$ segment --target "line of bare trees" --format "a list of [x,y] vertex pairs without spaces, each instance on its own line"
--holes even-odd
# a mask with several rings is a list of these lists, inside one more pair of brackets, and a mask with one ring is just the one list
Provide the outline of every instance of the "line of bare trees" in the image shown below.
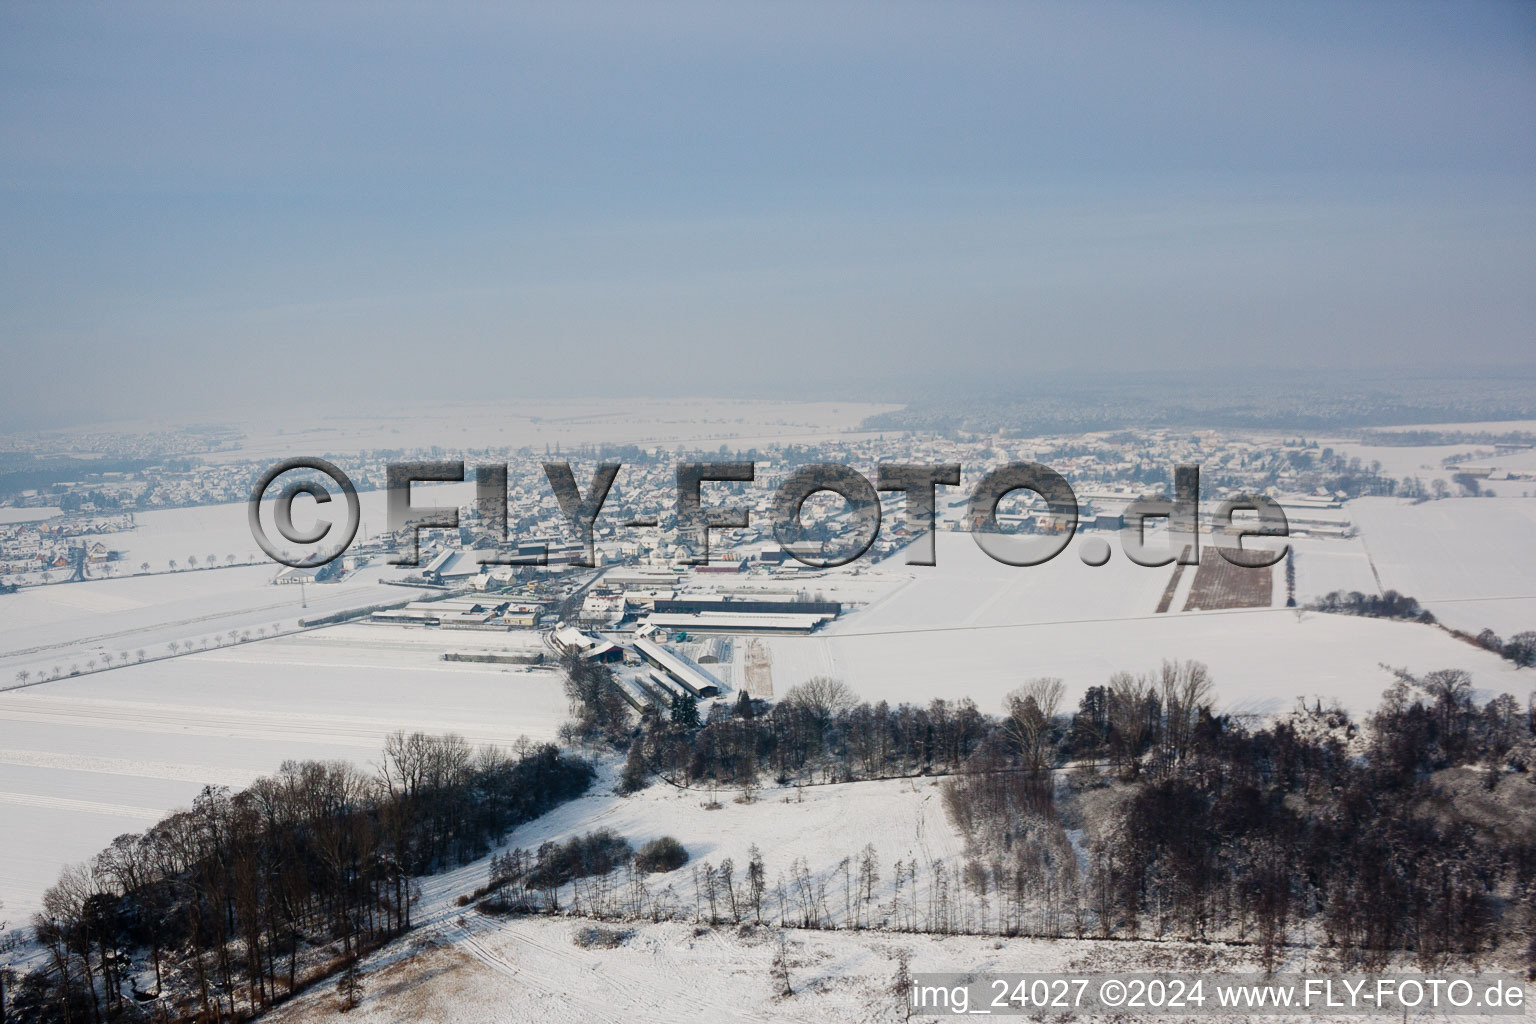
[[174,813],[142,834],[123,835],[89,863],[67,869],[45,896],[34,926],[47,960],[13,986],[4,1020],[14,1022],[101,1024],[118,1021],[240,1020],[254,1015],[411,926],[412,876],[482,857],[514,827],[585,791],[594,775],[588,764],[562,755],[554,745],[473,748],[459,736],[391,735],[376,775],[344,762],[289,762],[240,793],[207,787],[187,810]]
[[754,790],[766,776],[779,783],[829,783],[943,773],[963,764],[992,724],[969,698],[956,701],[935,699],[926,706],[855,703],[850,692],[839,681],[818,679],[793,689],[770,709],[763,702],[741,699],[734,706],[718,705],[703,725],[692,729],[659,715],[647,715],[635,737],[625,775],[625,787],[634,789],[655,773],[679,785],[714,785]]

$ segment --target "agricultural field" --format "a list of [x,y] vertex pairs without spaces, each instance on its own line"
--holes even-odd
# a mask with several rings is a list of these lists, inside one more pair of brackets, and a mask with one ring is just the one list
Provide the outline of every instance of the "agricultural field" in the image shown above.
[[270,563],[27,588],[6,597],[6,615],[0,626],[0,689],[48,678],[89,674],[110,664],[131,664],[230,642],[230,635],[257,637],[296,631],[301,622],[352,609],[405,600],[421,592],[381,582],[400,573],[384,566],[366,568],[336,583],[306,586],[272,584],[278,568]]
[[1536,684],[1536,673],[1518,669],[1494,655],[1457,640],[1441,630],[1419,624],[1282,609],[1245,609],[1131,617],[1112,620],[1062,620],[992,627],[932,627],[928,629],[853,632],[854,616],[843,633],[764,639],[772,654],[773,685],[777,693],[812,676],[829,675],[845,680],[864,700],[892,702],[970,697],[986,710],[999,711],[1005,695],[1030,677],[1061,677],[1073,706],[1089,686],[1104,684],[1115,671],[1152,671],[1165,658],[1194,658],[1212,668],[1219,708],[1238,714],[1266,714],[1284,710],[1303,697],[1335,701],[1354,713],[1373,708],[1394,678],[1384,666],[1401,667],[1416,673],[1443,668],[1466,668],[1483,698],[1510,691],[1523,703]]
[[[243,502],[139,513],[134,530],[98,536],[109,548],[125,552],[115,577],[28,587],[6,597],[5,616],[0,622],[0,689],[39,679],[90,673],[112,663],[131,663],[163,657],[179,651],[228,643],[230,632],[261,636],[298,630],[300,619],[312,620],[342,611],[409,599],[421,592],[383,582],[401,576],[401,570],[384,564],[370,565],[336,582],[306,586],[272,584],[282,567],[256,552]],[[413,488],[413,501],[419,505],[454,505],[471,499],[473,484]],[[384,529],[385,494],[374,490],[360,494],[361,536]],[[219,562],[216,568],[188,568],[190,557]],[[179,571],[167,571],[174,558]],[[230,554],[237,564],[224,564]]]
[[1473,633],[1487,626],[1503,636],[1536,628],[1536,500],[1497,497],[1493,498],[1453,498],[1417,503],[1385,498],[1362,499],[1349,503],[1367,553],[1384,586],[1414,597],[1446,624]]
[[1184,605],[1184,611],[1199,611],[1270,607],[1274,600],[1273,585],[1274,567],[1247,568],[1234,565],[1215,548],[1207,548],[1196,568],[1188,597]]
[[[242,502],[136,512],[134,530],[96,536],[107,548],[124,551],[119,573],[137,573],[146,561],[152,573],[166,572],[168,560],[174,559],[184,568],[190,555],[204,561],[210,555],[221,563],[234,554],[236,563],[256,563],[269,568],[274,566],[259,550],[248,525],[248,506]],[[473,482],[449,484],[424,484],[411,487],[411,501],[416,506],[457,508],[474,501]],[[383,489],[359,492],[360,522],[357,537],[363,540],[386,530],[386,493]],[[304,527],[304,502],[295,506],[295,521]]]
[[377,759],[385,736],[397,729],[460,733],[474,744],[512,745],[520,736],[551,741],[568,711],[556,672],[545,668],[441,660],[445,651],[481,651],[498,644],[523,650],[531,635],[450,633],[396,626],[345,625],[0,693],[0,811],[7,825],[0,837],[0,895],[12,920],[24,920],[62,865],[87,858],[123,832],[142,829],[172,809],[189,804],[205,784],[242,787],[287,759],[346,759],[365,767]]
[[[1117,671],[1146,672],[1166,658],[1194,658],[1211,666],[1221,707],[1240,714],[1260,714],[1286,710],[1300,697],[1334,700],[1357,714],[1375,706],[1393,678],[1383,665],[1423,672],[1446,667],[1466,668],[1486,698],[1508,690],[1523,702],[1536,685],[1536,676],[1430,626],[1274,607],[1184,611],[1196,574],[1191,566],[1183,573],[1170,612],[1157,613],[1160,598],[1176,567],[1147,568],[1131,564],[1118,550],[1103,568],[1087,567],[1069,551],[1043,566],[1011,567],[992,561],[964,534],[940,533],[936,566],[883,569],[890,590],[812,636],[762,638],[771,655],[772,685],[777,693],[818,674],[841,678],[866,700],[891,702],[970,697],[985,709],[998,710],[1005,694],[1032,676],[1063,678],[1071,703]],[[1298,552],[1298,600],[1303,603],[1323,585],[1305,583],[1314,572],[1330,588],[1369,580],[1369,565],[1357,541],[1302,540]],[[1283,606],[1283,582],[1274,587]]]

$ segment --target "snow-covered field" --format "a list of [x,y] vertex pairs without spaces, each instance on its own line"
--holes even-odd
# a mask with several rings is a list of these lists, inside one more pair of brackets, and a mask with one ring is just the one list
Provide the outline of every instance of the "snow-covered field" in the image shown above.
[[[24,671],[32,680],[89,671],[88,662],[104,663],[103,654],[132,661],[166,655],[169,643],[201,645],[229,632],[286,632],[297,628],[299,618],[313,619],[344,610],[406,600],[418,592],[382,582],[401,575],[401,570],[382,564],[369,566],[337,582],[304,587],[271,585],[282,567],[256,553],[244,502],[153,511],[136,515],[135,530],[100,536],[107,547],[125,552],[116,578],[28,587],[6,598],[4,619],[0,621],[0,689],[18,684]],[[421,506],[456,505],[473,499],[473,483],[413,488],[412,501]],[[361,538],[384,529],[386,494],[376,491],[360,493]],[[202,563],[210,554],[221,563],[232,553],[238,562],[258,563],[166,572],[171,558],[184,568],[193,555]],[[145,562],[152,568],[149,574],[136,575]]]
[[1475,462],[1484,463],[1494,450],[1491,446],[1480,446],[1465,444],[1418,446],[1365,445],[1352,441],[1323,441],[1337,453],[1347,458],[1359,458],[1365,468],[1380,462],[1381,474],[1398,480],[1416,477],[1422,479],[1427,487],[1436,477],[1449,481],[1452,471],[1444,467],[1443,459],[1472,454]]
[[[154,572],[165,572],[171,558],[184,568],[193,555],[201,562],[211,555],[222,564],[231,553],[237,562],[258,563],[267,568],[278,568],[259,552],[248,523],[248,506],[242,502],[136,512],[134,530],[97,536],[110,549],[124,552],[119,573],[136,573],[146,561]],[[411,502],[420,507],[461,507],[474,501],[473,481],[461,483],[416,485],[411,488]],[[386,509],[387,493],[381,490],[359,492],[359,539],[364,539],[386,530]],[[295,504],[295,522],[305,527],[308,501]],[[263,514],[270,530],[271,509]]]
[[1116,619],[1153,612],[1172,572],[1171,567],[1148,568],[1129,562],[1115,541],[1109,563],[1097,568],[1083,564],[1077,551],[1086,538],[1075,538],[1067,550],[1043,565],[1023,567],[1004,565],[981,551],[970,534],[947,532],[936,535],[935,567],[900,565],[901,555],[881,564],[886,574],[909,581],[857,614],[834,623],[829,632],[840,634],[876,632],[931,627],[986,627],[1074,618]]
[[310,586],[272,585],[278,567],[268,564],[60,584],[24,589],[6,598],[4,619],[0,623],[0,689],[19,684],[24,671],[31,680],[90,671],[89,662],[104,665],[106,655],[119,662],[162,657],[170,652],[169,644],[211,646],[227,641],[230,630],[255,635],[296,630],[300,619],[312,619],[345,610],[408,599],[419,592],[380,581],[399,572],[382,566],[366,568],[337,583]]
[[46,507],[14,508],[0,508],[0,524],[11,524],[44,520],[60,515],[63,510],[57,507],[48,506]]
[[[1118,550],[1105,567],[1089,568],[1069,551],[1041,567],[1009,567],[991,560],[964,534],[938,534],[937,566],[886,568],[890,592],[812,636],[767,638],[776,694],[816,674],[841,678],[867,700],[925,702],[934,697],[972,697],[985,710],[997,711],[1006,693],[1033,676],[1060,676],[1074,705],[1086,687],[1104,683],[1115,670],[1150,671],[1165,658],[1195,658],[1211,666],[1221,706],[1240,713],[1266,713],[1287,709],[1299,697],[1335,699],[1357,714],[1374,707],[1393,678],[1383,664],[1418,673],[1444,667],[1468,668],[1485,696],[1510,691],[1524,700],[1536,684],[1536,674],[1419,624],[1330,615],[1280,608],[1180,613],[1191,572],[1186,572],[1171,612],[1154,611],[1172,570],[1133,565]],[[1298,550],[1298,599],[1341,587],[1374,592],[1368,563],[1357,541],[1303,540]],[[1276,584],[1277,603],[1283,604],[1283,584]]]
[[1297,582],[1296,597],[1298,604],[1304,605],[1334,591],[1376,593],[1381,589],[1377,583],[1363,539],[1358,536],[1350,538],[1297,537],[1289,540],[1294,550]]
[[187,805],[205,784],[242,786],[288,759],[346,759],[365,765],[377,759],[385,735],[397,729],[461,733],[474,743],[512,744],[521,734],[536,740],[553,739],[568,710],[555,671],[440,659],[444,651],[475,651],[529,643],[527,635],[453,633],[393,626],[345,625],[0,693],[0,896],[12,921],[24,920],[62,865],[87,858],[124,832],[142,829],[174,807]]
[[1144,616],[1114,620],[1062,620],[1023,625],[836,634],[768,639],[773,661],[773,685],[777,693],[813,675],[831,675],[844,680],[867,701],[926,701],[933,697],[972,697],[984,710],[999,711],[1006,693],[1034,676],[1062,677],[1073,705],[1089,686],[1105,683],[1113,672],[1154,670],[1164,658],[1194,658],[1212,669],[1219,706],[1237,713],[1272,713],[1292,706],[1298,697],[1333,699],[1357,714],[1374,707],[1393,679],[1383,664],[1419,673],[1448,666],[1470,670],[1483,697],[1509,691],[1523,702],[1536,684],[1536,675],[1431,628],[1411,623],[1268,609]]
[[1488,626],[1503,636],[1536,628],[1536,499],[1500,498],[1453,498],[1416,504],[1389,498],[1361,499],[1348,504],[1384,587],[1413,596],[1450,626],[1473,632]]
[[[1495,455],[1485,459],[1478,459],[1477,463],[1513,473],[1530,474],[1536,471],[1536,449],[1526,449],[1503,455]],[[1490,481],[1486,486],[1503,496],[1522,496],[1536,493],[1536,484],[1527,478],[1508,482]]]
[[[607,771],[586,795],[513,832],[506,844],[532,850],[547,840],[559,841],[603,827],[626,837],[636,846],[667,834],[679,840],[688,850],[693,864],[731,859],[741,873],[754,843],[761,847],[770,887],[778,876],[789,876],[791,859],[804,858],[813,873],[828,880],[843,857],[855,861],[866,845],[873,845],[885,870],[875,892],[877,902],[889,903],[892,890],[890,866],[898,859],[954,863],[963,851],[963,841],[945,815],[936,778],[807,786],[800,790],[769,785],[750,803],[739,802],[738,792],[722,789],[713,794],[718,808],[709,808],[710,794],[702,789],[680,789],[659,781],[629,798],[611,793],[617,775]],[[687,909],[694,905],[690,866],[647,877],[646,883],[653,893],[672,886]],[[844,915],[841,888],[828,909],[840,923]]]
[[[365,1002],[348,1018],[369,1021],[598,1021],[603,1022],[900,1020],[888,991],[896,948],[912,950],[914,971],[1063,970],[1105,951],[1091,942],[1045,942],[864,932],[790,931],[792,999],[775,999],[767,970],[775,950],[772,928],[740,933],[734,925],[703,929],[680,923],[629,925],[634,935],[616,950],[585,950],[572,943],[574,931],[591,922],[558,918],[502,921],[456,905],[456,897],[486,883],[484,861],[423,881],[418,933],[405,941],[411,958],[389,948],[369,960]],[[675,872],[644,876],[647,889],[658,894],[671,887],[680,910],[693,915],[693,867],[732,858],[740,878],[753,843],[760,845],[770,889],[764,924],[779,924],[772,890],[797,857],[828,888],[828,907],[841,919],[844,899],[838,862],[874,845],[881,870],[874,903],[890,902],[895,860],[941,861],[956,869],[963,843],[945,816],[934,779],[810,786],[801,793],[769,786],[754,803],[737,803],[722,791],[719,810],[705,808],[706,794],[656,784],[628,798],[611,793],[615,765],[607,765],[589,794],[512,833],[507,845],[528,848],[606,827],[638,844],[664,834],[677,838],[689,851],[691,862]],[[276,1011],[274,1021],[294,1022],[326,1019],[335,1011],[336,999],[327,985]],[[569,906],[573,891],[568,885],[561,899]]]
[[[958,1020],[959,1016],[908,1015],[892,990],[898,949],[909,952],[913,974],[1103,974],[1157,971],[1199,974],[1211,971],[1261,973],[1248,948],[1212,943],[1015,939],[869,932],[788,931],[790,996],[779,996],[769,975],[779,933],[769,929],[702,928],[674,923],[636,925],[618,949],[582,949],[572,940],[586,922],[539,917],[502,923],[471,916],[464,925],[404,940],[400,947],[365,960],[360,1005],[344,1014],[332,984],[318,986],[263,1018],[280,1024],[414,1024],[420,1020],[461,1024],[721,1024],[725,1022],[800,1022],[804,1024],[891,1024]],[[1061,1010],[1055,1016],[1003,1016],[1004,1020],[1210,1021],[1359,1022],[1361,1014],[1206,1013],[1197,1017],[1129,1012],[1106,1016],[1077,1016]],[[1511,1016],[1435,1016],[1421,1012],[1410,1019],[1473,1022],[1508,1021]],[[1300,959],[1286,970],[1320,976],[1332,970],[1326,962]]]

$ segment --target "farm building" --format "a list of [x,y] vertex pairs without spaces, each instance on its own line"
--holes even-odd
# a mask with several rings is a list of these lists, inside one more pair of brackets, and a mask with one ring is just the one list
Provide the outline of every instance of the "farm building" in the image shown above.
[[732,659],[732,645],[730,639],[725,636],[712,636],[703,641],[699,646],[695,659],[699,664],[713,664],[730,663]]
[[701,612],[692,614],[674,613],[656,613],[647,617],[646,624],[673,633],[709,633],[802,635],[810,633],[833,617],[828,614],[805,614],[725,612]]
[[692,660],[669,648],[646,639],[636,639],[635,648],[644,660],[663,674],[667,680],[695,697],[710,697],[718,695],[723,687],[720,681]]
[[540,606],[482,597],[458,596],[436,601],[416,601],[399,608],[376,611],[369,617],[375,622],[432,626],[447,629],[474,629],[492,631],[505,631],[512,628],[528,628],[535,625]]
[[713,574],[737,574],[746,572],[750,566],[748,560],[744,558],[733,558],[714,561],[704,565],[694,566],[692,570],[694,573]]
[[580,618],[588,624],[605,624],[619,621],[624,616],[626,599],[624,594],[620,593],[592,591],[586,594],[583,603]]
[[669,614],[673,613],[688,614],[711,612],[723,612],[757,614],[807,614],[831,617],[839,615],[842,609],[841,602],[765,598],[745,599],[729,596],[713,597],[685,596],[673,599],[658,599],[655,603],[655,612]]
[[430,579],[440,579],[441,573],[453,559],[456,553],[453,549],[444,549],[432,558],[422,569],[422,575]]
[[584,660],[611,663],[621,662],[623,658],[623,649],[609,641],[591,636],[572,626],[559,624],[551,635],[552,644],[563,654],[571,654]]
[[609,570],[603,577],[603,583],[618,587],[634,587],[664,589],[671,589],[675,587],[680,575],[674,571],[662,571],[622,567]]

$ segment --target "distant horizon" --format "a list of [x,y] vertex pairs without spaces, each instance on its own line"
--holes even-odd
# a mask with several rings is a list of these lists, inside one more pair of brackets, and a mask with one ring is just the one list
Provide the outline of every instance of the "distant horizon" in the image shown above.
[[[710,393],[682,386],[673,391],[636,391],[616,383],[570,395],[509,390],[499,395],[467,395],[444,399],[421,396],[351,395],[323,408],[313,408],[301,399],[276,395],[268,401],[219,402],[200,406],[194,401],[178,402],[175,413],[142,412],[73,421],[41,415],[23,422],[0,406],[0,434],[210,425],[232,425],[253,421],[275,421],[275,429],[314,430],[329,419],[385,419],[407,410],[434,410],[444,414],[504,406],[515,416],[517,403],[550,404],[615,401],[648,402],[696,401],[804,405],[868,405],[872,407],[912,408],[944,401],[963,401],[982,407],[1037,398],[1070,399],[1105,391],[1157,396],[1175,402],[1169,391],[1201,391],[1201,384],[1225,388],[1238,382],[1252,386],[1254,369],[1203,365],[1183,370],[1092,372],[1085,370],[1042,370],[1015,384],[998,384],[996,375],[975,379],[929,375],[924,385],[861,387],[810,382],[776,394],[764,387]],[[1536,418],[1536,361],[1496,365],[1382,365],[1378,367],[1263,367],[1260,380],[1302,385],[1301,394],[1325,395],[1394,382],[1429,381],[1437,386],[1418,398],[1433,403],[1449,382],[1499,384],[1525,396],[1531,411],[1490,418],[1440,419],[1432,422],[1513,422]],[[1419,425],[1419,421],[1404,419],[1391,425]]]
[[1012,4],[600,3],[577,8],[371,5],[209,7],[165,0],[126,8],[8,5],[0,10],[0,134],[0,339],[10,388],[0,402],[0,428],[121,418],[158,407],[192,411],[369,400],[482,400],[516,392],[785,395],[913,400],[943,382],[951,389],[1023,388],[1045,373],[1181,372],[1210,365],[1257,375],[1279,364],[1322,371],[1528,363],[1536,310],[1536,8],[1528,4]]

